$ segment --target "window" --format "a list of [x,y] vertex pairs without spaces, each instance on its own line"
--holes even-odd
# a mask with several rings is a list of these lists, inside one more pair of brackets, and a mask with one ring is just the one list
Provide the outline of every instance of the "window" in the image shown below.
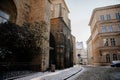
[[110,62],[110,54],[106,54],[106,62]]
[[106,32],[106,27],[104,26],[102,26],[102,32]]
[[120,19],[120,13],[116,13],[116,19]]
[[104,45],[104,46],[108,46],[108,39],[103,39]]
[[112,25],[108,27],[108,32],[112,32],[113,30],[113,29]]
[[115,42],[115,38],[110,38],[111,46],[115,46],[116,45]]
[[113,60],[117,60],[117,55],[115,54],[113,54]]
[[111,18],[110,14],[107,14],[106,17],[107,20],[110,20]]
[[105,20],[104,19],[104,15],[101,15],[100,18],[101,21]]
[[118,26],[118,31],[120,31],[120,23]]
[[8,21],[9,17],[10,16],[2,11],[0,11],[0,23],[3,23]]

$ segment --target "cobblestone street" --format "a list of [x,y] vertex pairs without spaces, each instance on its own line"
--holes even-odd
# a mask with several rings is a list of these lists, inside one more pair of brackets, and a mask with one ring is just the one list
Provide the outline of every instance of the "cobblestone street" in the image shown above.
[[70,79],[71,80],[120,80],[120,68],[113,68],[108,66],[104,67],[105,66],[99,67],[86,66],[82,66],[84,67],[84,70],[81,72],[75,75],[74,78]]

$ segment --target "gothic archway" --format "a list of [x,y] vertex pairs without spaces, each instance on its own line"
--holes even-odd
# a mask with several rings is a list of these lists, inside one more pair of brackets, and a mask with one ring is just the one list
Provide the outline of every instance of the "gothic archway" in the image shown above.
[[[0,23],[9,22],[7,21],[14,23],[16,23],[17,13],[17,9],[15,4],[13,0],[0,0]],[[1,54],[0,55],[2,56],[2,60],[0,62],[0,70],[7,70],[9,65],[11,65],[9,63],[14,61],[13,56],[9,55],[8,53],[12,54],[10,53],[12,52],[6,49],[8,48],[3,47],[0,43],[0,47],[1,45],[0,50]],[[10,57],[6,59],[5,58],[4,60],[4,56]],[[5,53],[3,54],[1,53]],[[3,42],[0,42],[1,43]],[[6,53],[6,56],[5,54]]]
[[16,23],[14,22],[16,22],[17,14],[17,9],[15,4],[13,0],[1,0],[0,3],[0,11],[7,14],[8,16],[9,14],[9,20],[8,21]]
[[49,54],[50,52],[49,57],[49,66],[51,66],[51,64],[55,64],[56,66],[56,59],[55,55],[56,57],[55,50],[55,38],[51,32],[50,35],[50,43],[49,41],[50,45],[50,50]]

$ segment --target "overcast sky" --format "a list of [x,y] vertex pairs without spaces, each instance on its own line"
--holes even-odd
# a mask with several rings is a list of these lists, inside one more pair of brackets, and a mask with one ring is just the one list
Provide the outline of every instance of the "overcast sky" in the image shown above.
[[88,25],[93,9],[97,8],[98,7],[102,7],[110,5],[120,4],[120,0],[65,0],[70,11],[69,17],[71,21],[71,25],[72,33],[76,38],[76,41],[83,41],[85,46],[86,42],[88,39],[90,35],[90,29]]

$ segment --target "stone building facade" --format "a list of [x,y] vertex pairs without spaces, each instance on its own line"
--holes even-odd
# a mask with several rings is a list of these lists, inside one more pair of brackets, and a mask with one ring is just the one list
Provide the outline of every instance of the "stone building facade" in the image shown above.
[[[39,66],[34,69],[39,71],[42,70],[46,70],[49,66],[49,42],[50,26],[50,4],[51,4],[50,0],[1,0],[0,3],[0,21],[3,22],[9,21],[13,23],[17,23],[16,24],[21,26],[22,25],[26,23],[33,24],[31,25],[33,29],[36,28],[39,30],[41,30],[40,28],[40,24],[45,23],[45,27],[44,25],[45,31],[42,32],[44,33],[40,33],[38,34],[43,34],[43,36],[40,41],[41,41],[41,48],[38,44],[38,48],[39,46],[41,50],[41,52],[37,53],[39,54],[35,56],[32,60],[32,62],[28,62],[28,63],[33,65],[37,65]],[[23,63],[19,63],[18,61],[18,64],[22,64],[23,66]]]
[[50,21],[51,25],[50,29],[51,37],[50,37],[52,41],[51,42],[50,40],[51,44],[50,46],[54,49],[52,51],[51,49],[50,55],[54,57],[50,59],[50,64],[54,64],[57,66],[55,67],[59,69],[66,68],[72,66],[73,66],[73,54],[72,39],[71,30],[70,21],[68,17],[69,11],[68,6],[67,8],[66,4],[64,0],[52,0],[51,9],[51,19]]
[[[0,5],[0,23],[3,22],[11,22],[21,26],[25,24],[29,24],[31,29],[35,30],[39,34],[41,35],[40,40],[37,40],[35,43],[37,48],[41,49],[39,51],[38,49],[38,54],[32,58],[31,62],[17,62],[14,64],[21,65],[33,65],[32,70],[43,71],[48,69],[51,65],[51,64],[55,64],[56,68],[60,69],[65,68],[72,66],[73,66],[73,47],[71,31],[70,21],[68,17],[69,11],[69,10],[64,0],[1,0]],[[0,62],[0,64],[3,63],[7,63],[5,62]],[[10,61],[7,62],[11,63]],[[23,57],[25,57],[24,55]],[[20,58],[22,58],[21,56]]]
[[87,40],[88,50],[88,54],[90,55],[89,58],[91,64],[93,63],[95,65],[108,65],[112,62],[110,61],[119,60],[120,60],[120,4],[116,5],[114,5],[98,8],[94,9],[94,11],[93,12],[89,23],[91,31],[91,35],[88,41]]
[[73,64],[76,65],[76,40],[75,36],[72,35],[72,39],[73,47]]

